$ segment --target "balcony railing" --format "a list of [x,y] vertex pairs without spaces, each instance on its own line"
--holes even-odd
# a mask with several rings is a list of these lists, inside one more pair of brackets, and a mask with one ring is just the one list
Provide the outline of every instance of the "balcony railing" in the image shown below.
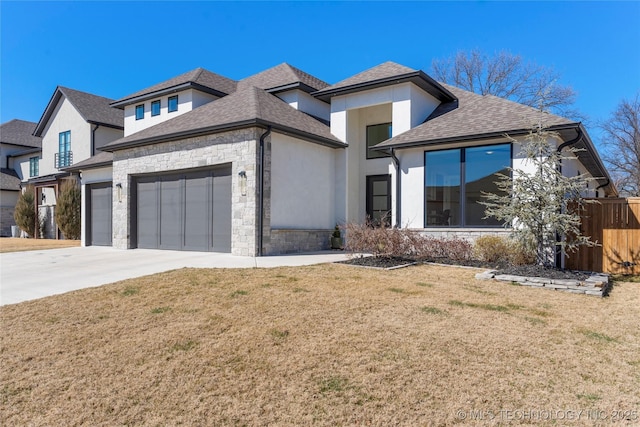
[[70,166],[73,164],[73,152],[70,151],[66,152],[56,153],[54,158],[55,168],[58,169]]

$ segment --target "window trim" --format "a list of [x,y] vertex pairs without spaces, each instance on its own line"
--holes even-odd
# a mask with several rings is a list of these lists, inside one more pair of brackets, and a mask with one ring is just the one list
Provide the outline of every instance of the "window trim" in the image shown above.
[[[423,198],[422,202],[423,210],[423,228],[427,229],[442,228],[454,228],[458,229],[473,228],[492,229],[503,228],[503,225],[466,225],[466,218],[466,150],[470,148],[479,148],[500,145],[509,145],[510,168],[513,168],[514,155],[514,143],[507,141],[503,142],[498,142],[475,145],[456,147],[452,147],[434,150],[423,150],[423,178],[422,182],[423,188]],[[445,226],[429,225],[427,223],[428,210],[426,205],[427,201],[427,194],[426,175],[427,171],[426,154],[441,151],[453,150],[460,149],[460,209],[459,215],[460,217],[460,225],[449,225]]]
[[[145,104],[140,104],[135,106],[135,119],[138,120],[142,120],[144,119],[145,111]],[[142,112],[142,116],[140,117],[138,117],[138,111],[141,107]]]
[[366,159],[371,160],[391,157],[390,154],[384,153],[385,152],[376,151],[377,155],[375,156],[371,156],[371,149],[368,142],[368,136],[369,132],[368,131],[370,127],[388,125],[389,127],[389,132],[391,135],[392,129],[392,122],[386,122],[384,123],[379,123],[368,125],[366,126],[365,135]]
[[[151,109],[150,109],[152,118],[153,117],[156,116],[159,116],[161,113],[161,100],[151,101]],[[154,112],[154,106],[157,106],[157,113]]]
[[40,157],[38,156],[34,156],[36,157],[30,157],[29,159],[30,167],[29,172],[30,178],[39,176],[39,163]]
[[[178,95],[174,95],[169,97],[168,98],[167,108],[169,113],[178,111],[178,107],[179,103],[178,102]],[[172,109],[171,106],[171,102],[174,98],[175,100],[175,109]]]

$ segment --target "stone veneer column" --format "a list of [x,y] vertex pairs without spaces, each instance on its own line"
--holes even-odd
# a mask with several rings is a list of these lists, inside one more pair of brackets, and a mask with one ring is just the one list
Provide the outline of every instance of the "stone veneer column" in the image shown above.
[[[113,171],[113,247],[120,249],[128,249],[132,247],[131,228],[131,205],[136,202],[131,199],[131,187],[134,183],[133,175],[150,174],[196,168],[209,167],[231,163],[232,175],[232,254],[237,255],[254,256],[256,252],[257,201],[256,196],[256,162],[258,147],[258,140],[262,130],[258,128],[250,128],[126,149],[114,152]],[[245,170],[247,177],[246,194],[242,196],[238,173]],[[118,193],[116,186],[119,182],[122,186],[122,201],[118,200]]]

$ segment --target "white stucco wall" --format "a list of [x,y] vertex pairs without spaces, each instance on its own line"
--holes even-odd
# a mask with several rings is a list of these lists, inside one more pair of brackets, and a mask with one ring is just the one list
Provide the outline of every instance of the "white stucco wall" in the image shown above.
[[[9,163],[9,168],[15,170],[22,182],[27,182],[30,178],[30,158],[35,157],[40,157],[40,153],[35,153],[27,154],[20,156],[12,157]],[[40,158],[39,163],[39,167],[42,160]]]
[[277,133],[272,133],[271,141],[271,227],[281,229],[331,229],[336,225],[335,210],[335,192],[334,179],[335,173],[336,149],[330,148]]
[[[94,148],[96,152],[101,147],[124,136],[124,131],[119,129],[111,128],[104,126],[99,126],[95,132]],[[94,127],[96,126],[92,125]]]
[[90,220],[86,207],[87,193],[87,185],[93,183],[108,182],[112,181],[112,167],[107,167],[81,171],[81,192],[82,196],[81,211],[81,246],[88,246],[87,237],[87,225]]
[[[124,110],[124,124],[125,122],[124,137],[173,118],[190,111],[200,106],[217,99],[215,96],[191,89],[178,92],[126,106]],[[178,110],[173,112],[168,113],[168,98],[178,94]],[[151,103],[158,100],[161,100],[160,114],[156,116],[151,116]],[[144,103],[145,109],[144,119],[136,120],[135,115],[135,107]]]
[[71,131],[71,140],[70,149],[73,154],[73,163],[77,163],[90,157],[91,155],[91,127],[82,117],[69,101],[62,97],[56,106],[52,115],[43,132],[42,147],[42,155],[39,166],[40,176],[54,174],[59,172],[54,163],[55,155],[59,149],[59,134],[62,132]]
[[313,97],[304,91],[295,89],[293,90],[279,93],[275,95],[294,108],[316,117],[326,120],[330,120],[331,114],[330,109],[330,105]]

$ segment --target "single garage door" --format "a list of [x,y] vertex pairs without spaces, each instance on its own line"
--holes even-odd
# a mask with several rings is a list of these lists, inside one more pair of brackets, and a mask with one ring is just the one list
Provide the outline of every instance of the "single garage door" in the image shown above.
[[91,184],[88,186],[89,202],[88,210],[90,213],[90,218],[88,226],[88,242],[90,245],[107,246],[112,246],[112,182],[107,183]]
[[226,166],[221,168],[173,174],[138,177],[136,181],[136,214],[137,246],[141,248],[223,252],[231,252],[231,166]]

